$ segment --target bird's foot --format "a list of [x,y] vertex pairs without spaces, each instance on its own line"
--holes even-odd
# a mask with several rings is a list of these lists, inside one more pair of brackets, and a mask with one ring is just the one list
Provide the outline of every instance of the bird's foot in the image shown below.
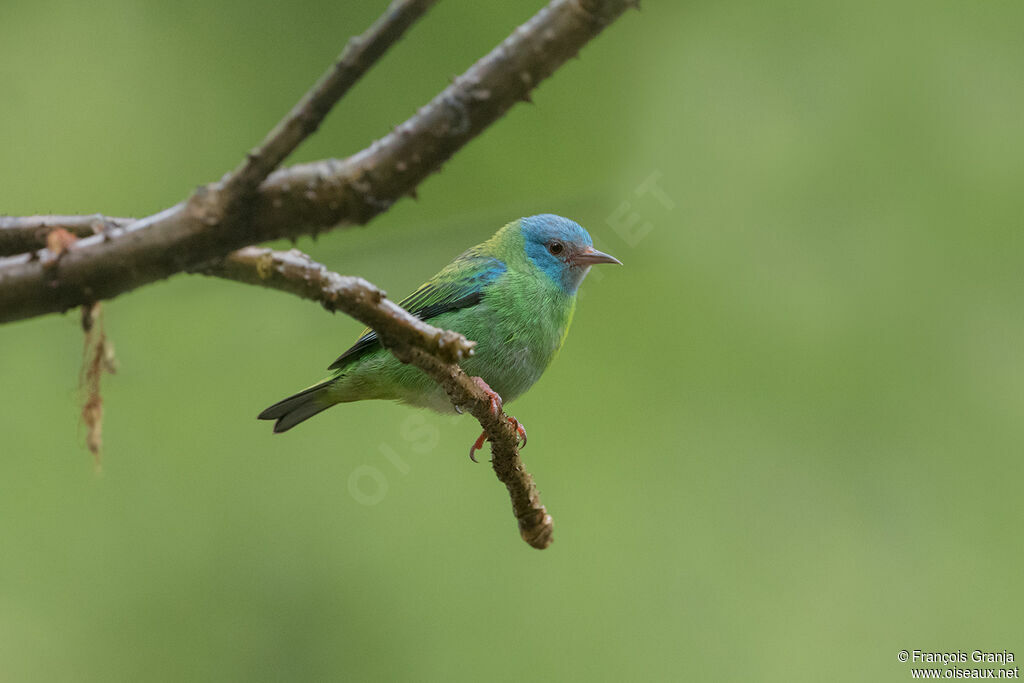
[[[499,394],[489,387],[485,380],[478,376],[475,376],[471,379],[486,393],[490,400],[490,409],[492,414],[496,417],[501,414],[502,400]],[[525,447],[527,440],[527,433],[524,426],[514,417],[510,416],[508,418],[515,428],[520,440],[521,446]],[[477,439],[471,447],[469,455],[470,459],[474,462],[478,462],[475,456],[475,452],[481,449],[487,439],[487,434],[485,430]]]
[[[520,447],[524,447],[527,443],[527,433],[524,426],[514,417],[509,416],[509,419],[514,426],[520,439]],[[485,430],[477,439],[471,447],[469,455],[470,459],[474,462],[478,462],[475,456],[475,452],[481,449],[487,439],[487,434]]]
[[477,385],[488,397],[490,401],[490,410],[494,416],[499,416],[503,402],[501,396],[490,387],[485,380],[478,376],[475,376],[471,378]]
[[520,447],[525,447],[527,443],[527,433],[524,426],[518,421],[515,417],[509,416],[509,419],[515,427],[518,434],[520,438]]

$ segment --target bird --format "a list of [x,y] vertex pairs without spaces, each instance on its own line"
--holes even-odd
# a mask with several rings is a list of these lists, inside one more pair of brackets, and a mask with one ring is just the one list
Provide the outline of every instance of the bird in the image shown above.
[[[592,266],[599,264],[623,264],[616,258],[594,248],[590,234],[575,221],[553,214],[540,214],[511,221],[482,243],[468,249],[399,304],[416,317],[435,326],[458,332],[477,343],[474,352],[459,364],[489,396],[493,413],[523,394],[541,377],[564,343],[575,311],[578,289]],[[391,400],[444,413],[461,412],[448,398],[442,387],[415,366],[402,363],[380,344],[377,333],[366,328],[357,341],[328,367],[333,375],[264,409],[257,419],[275,421],[273,433],[282,433],[336,404],[372,399]],[[483,445],[486,434],[481,434],[470,450],[470,458]],[[515,418],[511,418],[525,446],[526,430]]]

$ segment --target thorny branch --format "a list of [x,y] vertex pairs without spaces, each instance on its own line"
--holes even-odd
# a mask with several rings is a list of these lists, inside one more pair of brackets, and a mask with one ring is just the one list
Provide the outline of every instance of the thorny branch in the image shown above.
[[270,172],[312,131],[342,95],[436,0],[397,0],[364,35],[351,41],[332,68],[230,175],[200,188],[184,202],[139,220],[89,216],[0,217],[0,258],[0,278],[0,323],[91,305],[182,271],[199,272],[278,289],[319,301],[330,310],[341,310],[376,329],[381,340],[401,361],[414,364],[443,386],[452,402],[476,416],[491,441],[494,470],[509,492],[522,537],[535,548],[545,548],[552,542],[552,522],[518,456],[518,432],[505,414],[492,415],[489,398],[456,364],[472,351],[473,343],[455,332],[440,330],[418,320],[385,298],[383,292],[364,280],[335,274],[298,251],[278,252],[243,245],[279,238],[311,234],[340,225],[365,223],[407,194],[414,195],[417,184],[519,101],[529,101],[529,92],[628,8],[637,6],[637,0],[554,0],[404,123],[359,153],[344,160],[329,159]]

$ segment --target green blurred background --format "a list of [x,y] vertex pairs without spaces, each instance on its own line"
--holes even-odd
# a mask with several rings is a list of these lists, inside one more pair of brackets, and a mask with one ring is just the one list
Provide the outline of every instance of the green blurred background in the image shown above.
[[[589,278],[565,349],[537,387],[511,407],[531,433],[524,456],[556,521],[556,543],[540,553],[519,540],[505,492],[488,468],[465,457],[478,425],[383,403],[344,405],[278,438],[253,416],[267,404],[317,379],[362,326],[286,295],[194,276],[179,276],[110,301],[104,308],[121,371],[106,379],[103,472],[95,477],[78,418],[81,338],[76,315],[50,316],[0,328],[0,681],[358,680],[906,680],[898,650],[1009,650],[1022,657],[1021,457],[1024,446],[1024,200],[1024,3],[1007,2],[651,2],[620,20],[540,88],[533,106],[519,106],[422,185],[419,202],[406,200],[368,226],[301,240],[298,246],[342,273],[359,274],[400,296],[511,218],[547,211],[573,216],[626,265]],[[175,202],[233,166],[326,67],[350,34],[364,30],[385,3],[5,0],[0,6],[0,212],[145,215]],[[444,1],[370,73],[296,155],[299,161],[351,154],[401,121],[534,12],[541,3]]]

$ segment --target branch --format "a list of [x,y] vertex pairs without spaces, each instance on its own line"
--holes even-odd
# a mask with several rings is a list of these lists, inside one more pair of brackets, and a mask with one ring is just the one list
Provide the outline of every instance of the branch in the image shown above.
[[189,199],[149,217],[80,240],[58,256],[43,250],[0,260],[0,323],[33,317],[108,298],[209,262],[251,243],[318,232],[331,226],[366,223],[413,189],[446,160],[519,101],[528,100],[529,92],[635,2],[628,0],[554,0],[404,123],[368,148],[344,160],[328,160],[290,167],[270,174],[237,215],[224,210],[237,208],[221,201],[222,182],[202,187]]
[[381,339],[396,339],[395,345],[414,345],[445,363],[457,363],[472,353],[476,343],[458,333],[434,327],[415,317],[387,298],[385,292],[360,277],[343,276],[331,271],[305,254],[295,249],[286,252],[254,247],[247,247],[232,253],[225,259],[200,269],[196,272],[283,291],[320,303],[331,312],[342,311],[376,330]]
[[329,311],[343,311],[374,329],[382,342],[400,361],[416,365],[444,388],[453,405],[466,409],[479,421],[492,443],[492,465],[497,477],[507,487],[522,538],[533,547],[543,549],[552,543],[553,521],[541,501],[532,477],[525,469],[518,452],[519,435],[514,425],[503,412],[492,414],[490,398],[456,363],[473,353],[474,342],[457,333],[436,328],[414,317],[385,297],[384,292],[361,278],[340,276],[296,249],[285,252],[249,247],[235,252],[221,262],[198,272],[279,290],[321,303]]
[[261,145],[249,153],[246,158],[222,183],[221,192],[226,202],[237,202],[251,194],[259,185],[305,138],[314,133],[331,109],[359,79],[437,0],[395,0],[383,15],[361,36],[351,38],[339,58],[314,86],[268,134]]
[[[383,344],[402,361],[416,365],[444,388],[454,405],[466,409],[480,421],[492,444],[492,465],[498,479],[507,486],[522,538],[533,547],[543,549],[552,543],[553,521],[541,502],[532,477],[526,470],[518,454],[519,434],[504,413],[497,416],[490,412],[490,397],[456,364],[473,352],[476,343],[460,334],[434,327],[413,316],[387,298],[383,291],[361,278],[338,275],[295,248],[286,252],[250,246],[231,253],[225,258],[198,268],[193,272],[286,292],[318,303],[331,312],[342,311],[376,330]],[[96,216],[41,216],[0,219],[0,246],[9,245],[22,249],[45,243],[47,232],[60,228],[80,237],[130,223],[133,219]]]
[[92,215],[46,215],[15,217],[0,216],[0,256],[14,255],[46,248],[47,244],[46,237],[48,233],[57,228],[61,228],[80,238],[104,233],[117,228],[123,228],[132,223],[135,219],[109,217],[98,214]]
[[[314,132],[335,101],[437,0],[399,0],[361,38],[352,40],[334,66],[236,169],[218,182],[200,188],[187,200],[151,216],[137,220],[90,216],[40,216],[0,219],[0,255],[20,254],[0,261],[0,322],[31,317],[99,301],[182,271],[199,272],[278,289],[319,301],[331,311],[341,310],[374,328],[385,346],[403,362],[415,364],[443,387],[455,406],[470,409],[492,442],[493,468],[509,492],[522,537],[537,549],[552,543],[552,521],[518,455],[518,431],[504,413],[492,414],[490,397],[456,365],[475,345],[458,334],[429,326],[386,299],[383,292],[362,279],[337,275],[298,251],[280,252],[242,246],[254,242],[313,233],[332,226],[367,222],[407,194],[461,148],[538,85],[637,0],[554,0],[393,132],[351,158],[299,165],[268,175],[305,137]],[[47,236],[58,227],[82,240],[65,235],[48,250]]]

